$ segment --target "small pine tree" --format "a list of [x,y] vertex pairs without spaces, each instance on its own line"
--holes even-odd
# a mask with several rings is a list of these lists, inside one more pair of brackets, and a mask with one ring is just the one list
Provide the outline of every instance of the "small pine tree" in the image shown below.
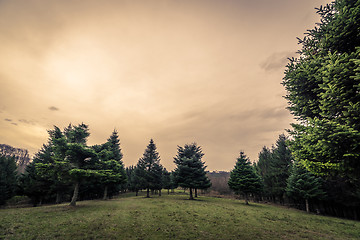
[[297,200],[305,200],[306,211],[309,212],[309,200],[311,199],[324,197],[325,193],[322,189],[320,178],[317,177],[303,167],[303,166],[296,162],[292,167],[291,174],[287,181],[286,194],[290,197]]
[[183,147],[178,146],[178,151],[177,155],[174,159],[174,163],[176,164],[176,168],[174,172],[176,183],[180,186],[185,188],[189,188],[190,192],[190,199],[193,200],[193,190],[198,189],[206,189],[210,187],[211,183],[207,176],[205,171],[206,167],[201,159],[204,154],[202,152],[201,147],[196,144],[197,143],[193,143],[189,145],[187,144]]
[[[151,190],[158,190],[161,184],[162,178],[162,167],[160,163],[160,158],[159,154],[156,149],[157,149],[153,139],[151,139],[149,144],[145,150],[143,157],[139,159],[138,164],[138,170],[139,174],[141,172],[140,176],[144,178],[145,182],[145,187],[147,190],[147,197],[150,197],[149,193],[151,188]],[[139,171],[141,169],[144,171]]]
[[255,171],[255,170],[251,164],[249,158],[241,151],[234,168],[230,173],[230,177],[228,183],[229,187],[237,194],[244,194],[245,198],[245,202],[248,206],[248,200],[249,194],[253,194],[261,192],[262,186],[261,180],[260,178]]

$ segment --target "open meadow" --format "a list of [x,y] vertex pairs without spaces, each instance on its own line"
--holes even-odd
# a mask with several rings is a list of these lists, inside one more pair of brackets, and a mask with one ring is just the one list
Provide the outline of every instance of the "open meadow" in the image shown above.
[[0,239],[151,239],[340,239],[360,239],[360,222],[310,214],[300,211],[276,206],[251,203],[246,206],[242,200],[201,197],[193,201],[187,200],[188,196],[180,193],[147,198],[140,196],[136,197],[132,194],[125,194],[115,199],[104,201],[100,200],[86,201],[80,201],[76,207],[69,207],[67,203],[56,205],[50,205],[38,207],[0,209]]

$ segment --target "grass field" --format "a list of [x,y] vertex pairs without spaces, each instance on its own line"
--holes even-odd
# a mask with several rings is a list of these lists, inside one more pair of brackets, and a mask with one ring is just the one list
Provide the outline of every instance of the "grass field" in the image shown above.
[[157,196],[148,199],[141,196],[136,197],[130,193],[117,198],[105,201],[96,200],[79,202],[77,207],[70,207],[66,204],[45,206],[34,208],[0,209],[0,239],[136,239],[285,239],[360,239],[360,222],[314,215],[291,209],[268,205],[250,203],[249,207],[239,200],[202,197],[194,201],[187,200],[188,196],[182,194]]

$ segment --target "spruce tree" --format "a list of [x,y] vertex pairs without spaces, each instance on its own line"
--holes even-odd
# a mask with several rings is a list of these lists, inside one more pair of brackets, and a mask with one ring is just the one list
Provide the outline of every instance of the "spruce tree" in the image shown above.
[[109,188],[114,188],[115,192],[118,192],[120,184],[125,184],[127,180],[127,176],[123,164],[122,159],[123,155],[121,152],[120,143],[117,132],[114,130],[111,136],[108,138],[107,142],[101,145],[97,145],[93,146],[93,148],[97,154],[98,162],[97,160],[96,169],[99,174],[99,178],[104,187],[103,199],[106,200],[108,197]]
[[271,194],[275,196],[279,199],[281,204],[285,201],[283,199],[285,192],[286,185],[286,181],[290,175],[290,171],[292,162],[292,157],[291,152],[288,146],[287,137],[282,133],[277,140],[275,145],[272,150],[272,153],[270,165],[271,190]]
[[255,169],[258,174],[261,178],[263,182],[263,192],[264,196],[268,198],[272,198],[273,196],[273,186],[272,175],[272,171],[271,167],[273,159],[273,155],[271,150],[265,146],[264,146],[260,152],[258,156],[258,162],[254,164]]
[[231,171],[230,176],[228,183],[229,187],[237,194],[243,194],[245,197],[245,202],[247,206],[249,199],[249,194],[255,194],[261,192],[262,186],[261,180],[259,176],[255,171],[254,167],[252,166],[248,157],[241,150],[240,155],[237,159],[236,164],[233,170]]
[[148,183],[146,179],[146,173],[145,164],[144,166],[141,162],[137,162],[139,163],[134,167],[131,177],[132,186],[135,192],[136,192],[136,196],[138,196],[138,191],[144,189],[146,189],[148,185]]
[[171,174],[171,173],[166,170],[166,168],[163,169],[162,178],[162,182],[163,188],[168,190],[168,195],[170,192],[171,187],[172,189]]
[[149,195],[150,190],[161,189],[162,173],[162,167],[160,163],[160,157],[153,139],[151,139],[149,144],[145,150],[143,157],[139,159],[138,164],[138,171],[141,175],[139,177],[144,179],[145,181],[145,187],[147,190],[147,197],[150,197],[150,193]]
[[324,197],[326,195],[322,189],[321,183],[321,179],[317,177],[303,167],[303,166],[296,162],[292,167],[291,174],[287,181],[286,194],[291,198],[298,200],[305,200],[306,211],[309,212],[309,200],[312,199]]
[[292,58],[287,66],[283,83],[288,93],[286,97],[289,103],[290,112],[300,121],[294,124],[291,133],[294,139],[291,146],[294,158],[316,174],[331,176],[341,175],[349,178],[349,183],[359,184],[360,180],[360,96],[359,92],[360,82],[360,2],[356,0],[337,0],[317,10],[321,17],[321,22],[314,28],[308,31],[305,37],[299,40],[301,47],[298,58]]
[[207,176],[205,171],[206,167],[204,163],[201,159],[204,155],[202,152],[201,147],[195,143],[190,144],[186,144],[184,147],[178,146],[178,151],[177,155],[174,159],[174,163],[176,164],[176,168],[174,172],[175,178],[176,183],[180,186],[184,188],[189,188],[190,194],[190,199],[192,200],[194,199],[193,194],[193,190],[198,189],[206,189],[210,187],[211,183]]
[[6,203],[6,201],[15,195],[15,191],[17,186],[17,168],[15,160],[15,157],[4,156],[0,155],[0,205],[2,205]]
[[[53,153],[52,158],[53,162],[49,163],[47,167],[51,169],[62,169],[60,172],[62,178],[70,179],[74,187],[72,199],[70,205],[75,207],[78,196],[80,184],[87,179],[92,179],[95,177],[99,177],[99,173],[95,169],[95,165],[97,157],[96,152],[86,144],[87,138],[90,134],[87,125],[81,124],[73,127],[71,124],[62,131],[56,126],[53,131],[49,131]],[[45,167],[43,163],[35,164],[38,169]]]
[[117,161],[123,165],[122,158],[123,158],[123,154],[120,147],[120,142],[119,138],[118,133],[115,129],[107,140],[106,146],[109,151],[111,151],[112,155],[111,157],[109,158]]

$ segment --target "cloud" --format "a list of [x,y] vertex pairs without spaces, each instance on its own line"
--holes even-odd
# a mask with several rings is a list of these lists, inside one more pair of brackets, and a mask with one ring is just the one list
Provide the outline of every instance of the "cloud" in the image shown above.
[[50,106],[48,109],[52,111],[59,111],[59,108],[58,108],[54,106]]
[[35,125],[35,122],[30,120],[22,119],[17,120],[22,123],[31,125]]
[[265,70],[267,72],[271,72],[283,69],[286,65],[288,61],[288,57],[289,58],[295,55],[294,54],[293,52],[276,52],[278,53],[274,53],[267,58],[266,60],[261,63],[260,64],[261,69]]
[[4,119],[5,121],[12,122],[12,119],[9,119],[8,118]]
[[13,122],[10,124],[17,126],[18,124]]

